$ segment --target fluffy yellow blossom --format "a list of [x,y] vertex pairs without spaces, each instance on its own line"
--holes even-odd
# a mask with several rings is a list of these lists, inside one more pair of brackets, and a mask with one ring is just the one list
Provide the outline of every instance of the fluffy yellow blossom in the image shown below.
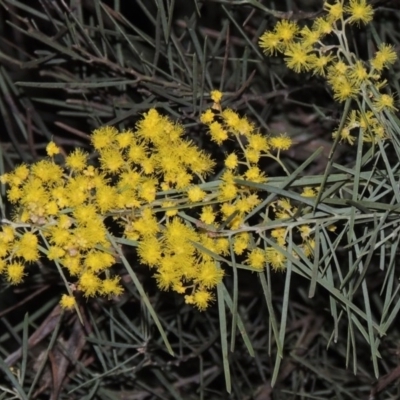
[[53,161],[47,160],[42,160],[32,165],[31,170],[32,174],[41,181],[31,181],[33,182],[37,182],[37,184],[42,183],[51,183],[58,182],[62,179],[63,172],[62,168],[54,163]]
[[306,46],[311,46],[315,44],[320,38],[322,34],[321,33],[318,29],[311,29],[307,26],[306,26],[302,28],[300,32],[301,40],[304,44]]
[[246,117],[241,117],[237,129],[240,134],[246,136],[246,137],[250,135],[250,134],[254,132],[255,128],[253,123],[249,121]]
[[216,216],[212,206],[204,206],[202,209],[201,215],[200,216],[200,220],[206,224],[210,225],[214,223]]
[[117,195],[117,189],[113,186],[107,185],[103,185],[99,187],[98,187],[96,191],[96,197],[95,195],[96,203],[96,204],[101,212],[103,214],[108,211],[115,207],[116,203]]
[[157,272],[154,276],[157,282],[157,284],[158,288],[164,291],[165,291],[169,290],[172,286],[180,283],[180,275],[178,271],[172,268],[158,268]]
[[53,200],[46,204],[45,207],[46,213],[50,216],[54,216],[58,214],[59,210],[59,208],[56,202],[56,201]]
[[180,244],[184,241],[197,241],[197,234],[195,230],[190,226],[186,224],[179,217],[175,217],[167,223],[164,231],[163,232],[163,237],[168,245]]
[[131,222],[131,225],[143,238],[156,235],[159,232],[160,228],[157,220],[153,213],[152,208],[146,208],[142,211],[141,216]]
[[266,249],[266,260],[271,266],[273,270],[277,271],[281,271],[285,269],[286,267],[286,258],[281,252],[276,250],[275,248],[270,247]]
[[115,258],[111,254],[101,251],[93,250],[86,254],[84,261],[84,265],[88,268],[88,271],[95,272],[99,272],[111,266],[115,263]]
[[351,98],[353,98],[359,93],[359,89],[355,82],[350,80],[345,76],[338,76],[330,79],[329,83],[331,84],[334,94],[334,99],[340,102],[343,102]]
[[81,257],[78,256],[76,252],[71,252],[72,254],[71,255],[67,253],[63,258],[62,261],[63,265],[68,271],[70,275],[74,277],[78,277],[81,274],[82,270],[82,261]]
[[254,166],[250,168],[245,172],[244,177],[248,180],[252,182],[259,183],[266,182],[267,180],[266,176],[265,175],[257,166]]
[[243,233],[236,234],[234,238],[234,243],[233,247],[235,254],[240,255],[247,249],[250,242],[250,237],[248,233],[247,232],[243,232]]
[[200,121],[204,124],[208,124],[212,122],[213,122],[215,115],[214,117],[214,113],[211,109],[207,109],[206,111],[202,113],[200,117]]
[[215,248],[218,254],[225,256],[229,254],[230,243],[228,239],[223,237],[221,237],[215,239]]
[[85,169],[87,165],[88,155],[86,152],[81,149],[76,149],[66,157],[65,162],[68,168],[69,168],[73,171],[81,171]]
[[387,67],[392,64],[394,64],[397,59],[397,54],[393,46],[383,43],[381,43],[378,48],[379,49],[372,60],[370,62],[372,67],[378,71],[382,71],[385,67]]
[[158,238],[154,236],[145,237],[145,238],[139,242],[138,250],[138,254],[142,262],[147,265],[151,267],[157,266],[161,259],[162,255],[162,249],[161,244]]
[[342,18],[344,13],[343,0],[339,0],[334,3],[335,4],[329,4],[326,0],[324,3],[323,7],[328,13],[327,19],[331,22],[334,22]]
[[102,149],[100,154],[100,160],[103,170],[110,173],[116,173],[122,169],[125,164],[125,161],[121,153],[118,149],[109,148],[107,149]]
[[303,241],[307,240],[310,236],[310,235],[313,230],[309,225],[302,225],[298,227],[298,229],[303,240]]
[[10,173],[7,173],[0,175],[0,182],[3,184],[9,184],[10,182],[11,175]]
[[281,134],[280,136],[272,137],[269,140],[270,144],[273,149],[280,150],[287,150],[291,147],[292,143],[292,139],[288,136],[285,134]]
[[13,174],[6,174],[2,175],[4,183],[8,183],[12,186],[16,187],[17,186],[21,186],[26,179],[29,175],[29,168],[26,175],[27,176],[22,176],[22,174],[17,172],[21,171],[22,173],[23,171],[24,165],[20,165],[18,168],[18,171],[16,169]]
[[[351,135],[351,130],[347,127],[345,126],[340,132],[340,141],[346,141],[351,145],[353,145],[356,139],[356,137]],[[334,131],[332,135],[333,139],[336,139],[339,133],[338,131]]]
[[237,186],[233,183],[227,183],[223,182],[219,187],[219,189],[220,189],[218,198],[222,201],[226,200],[230,200],[236,197],[238,191]]
[[221,101],[223,94],[218,90],[214,90],[210,92],[211,99],[216,103],[219,103]]
[[[24,193],[23,192],[20,188],[13,186],[8,190],[7,195],[8,200],[13,204],[14,204],[21,200],[23,196]],[[21,221],[25,221],[28,219],[22,219],[21,217]]]
[[317,74],[323,76],[325,76],[328,65],[332,62],[333,58],[333,56],[329,54],[323,54],[325,55],[316,56],[312,61],[312,66],[313,74]]
[[60,150],[58,146],[53,142],[49,142],[47,146],[46,147],[46,152],[48,156],[53,157],[55,155],[60,153]]
[[224,163],[227,168],[230,169],[235,169],[238,165],[238,158],[236,154],[234,153],[230,153],[226,158]]
[[28,178],[29,174],[29,168],[26,164],[22,164],[18,166],[14,169],[13,176],[19,179],[20,180],[19,183],[15,182],[9,182],[12,184],[20,184]]
[[267,31],[263,33],[259,39],[259,45],[264,51],[267,55],[273,55],[282,50],[283,46],[281,41],[278,36],[275,32]]
[[13,262],[9,264],[8,264],[6,268],[6,274],[8,282],[9,282],[14,285],[17,284],[21,283],[25,274],[24,271],[24,266],[22,263],[18,262]]
[[321,36],[327,35],[331,33],[333,28],[331,23],[328,19],[321,17],[315,19],[313,25],[312,29],[313,31],[317,31]]
[[223,110],[221,114],[223,119],[225,123],[230,129],[234,130],[238,130],[239,125],[241,119],[237,112],[236,112],[231,109],[227,108]]
[[128,157],[129,161],[136,163],[141,163],[141,161],[147,158],[147,147],[143,144],[133,142],[130,146],[128,152]]
[[214,299],[214,297],[212,293],[204,289],[198,289],[193,295],[193,303],[200,311],[204,311]]
[[156,197],[157,187],[156,188],[157,182],[153,179],[148,179],[142,183],[140,187],[139,194],[142,199],[149,203],[150,203],[155,200]]
[[99,291],[102,295],[107,296],[118,296],[124,292],[123,287],[120,285],[119,280],[120,282],[120,277],[115,277],[113,278],[107,278],[103,280],[102,280],[100,289]]
[[371,5],[366,3],[366,0],[350,0],[348,5],[345,9],[345,12],[350,14],[348,21],[351,23],[355,23],[359,24],[361,22],[367,25],[373,18],[374,11]]
[[[72,226],[73,222],[73,219],[69,216],[65,214],[60,214],[57,223],[57,225],[59,228],[68,229]],[[85,222],[89,222],[87,218]]]
[[293,41],[299,31],[299,28],[296,22],[286,20],[282,20],[277,22],[275,26],[274,31],[276,35],[284,44],[288,44],[289,42]]
[[76,300],[74,296],[63,294],[61,298],[60,303],[61,308],[68,310],[70,310],[74,308],[76,304]]
[[91,297],[95,296],[100,289],[102,284],[100,278],[91,272],[85,272],[80,276],[79,281],[79,288],[83,293],[85,297]]
[[165,215],[170,217],[174,216],[178,213],[178,209],[176,207],[175,209],[176,205],[174,202],[170,201],[167,201],[162,203],[162,208],[166,209],[165,214]]
[[315,197],[317,194],[313,187],[304,187],[302,192],[301,195],[301,196],[306,197]]
[[207,193],[201,189],[200,188],[199,186],[193,186],[189,188],[187,192],[189,201],[192,202],[198,202],[202,201],[205,197]]
[[125,149],[127,148],[133,143],[134,139],[134,133],[130,130],[129,129],[120,133],[116,136],[116,140],[118,144],[118,148],[121,149]]
[[364,65],[363,65],[362,61],[359,60],[358,59],[352,67],[349,73],[349,78],[358,84],[359,84],[367,80],[369,76],[368,72]]
[[374,100],[374,106],[377,111],[381,111],[385,109],[387,110],[396,111],[397,109],[394,104],[394,97],[388,94],[383,94],[379,96]]
[[142,160],[141,165],[143,172],[147,175],[153,175],[156,169],[157,163],[156,157],[155,154],[152,154],[151,156]]
[[50,260],[60,259],[62,257],[66,254],[65,250],[63,248],[56,246],[50,246],[48,250],[47,257]]
[[260,248],[255,248],[248,254],[246,262],[248,264],[253,268],[260,271],[264,269],[266,262],[266,254],[264,250]]
[[164,117],[159,114],[157,110],[153,108],[143,115],[144,117],[137,123],[136,128],[136,135],[147,143],[152,143],[158,145],[162,145],[165,133],[164,129],[166,121]]
[[114,127],[108,126],[104,126],[98,128],[94,130],[91,137],[91,141],[93,146],[96,150],[101,150],[101,149],[110,147],[111,145],[114,141],[118,132],[118,130]]
[[257,164],[259,161],[261,157],[261,152],[257,150],[247,147],[244,152],[245,156],[247,160],[250,164]]
[[296,212],[296,208],[292,206],[289,199],[285,198],[280,198],[274,205],[275,213],[277,218],[282,219],[291,218],[294,213]]
[[212,122],[209,126],[209,129],[210,135],[213,141],[214,141],[219,145],[223,143],[224,141],[228,139],[228,132],[220,123],[215,121],[216,122]]
[[271,237],[273,237],[280,246],[284,246],[286,242],[286,237],[287,233],[286,228],[276,228],[271,230]]
[[298,42],[290,44],[287,48],[284,53],[285,57],[285,62],[289,69],[293,69],[297,73],[308,71],[312,68],[314,62],[315,56],[312,52],[312,47],[307,47],[303,45],[305,44]]
[[186,291],[186,287],[180,282],[174,282],[173,286],[172,284],[172,289],[176,292],[180,294],[184,294]]
[[248,148],[250,148],[260,152],[266,152],[268,151],[270,146],[269,145],[266,136],[259,134],[251,134],[247,136],[248,142]]
[[207,262],[199,264],[199,272],[194,281],[199,284],[205,288],[210,289],[214,287],[221,282],[224,275],[223,270],[215,265],[215,262]]
[[346,74],[347,71],[349,67],[346,63],[341,60],[336,60],[328,69],[328,82],[330,78],[331,79],[333,80],[334,78],[341,77]]
[[23,258],[26,262],[36,261],[39,259],[38,244],[38,239],[36,235],[30,232],[25,232],[22,236],[16,243],[14,249],[15,247],[15,255]]
[[[199,150],[191,145],[184,148],[186,149],[178,155],[182,158],[182,162],[190,168],[192,172],[201,176],[206,176],[212,172],[214,167],[215,163],[208,154],[203,151]],[[180,175],[177,176],[181,179]]]
[[221,212],[225,218],[227,218],[231,216],[236,210],[236,209],[235,205],[227,202],[226,202],[222,204],[220,210],[221,208]]
[[5,243],[9,243],[13,241],[15,237],[15,231],[13,227],[11,226],[5,225],[7,226],[2,226],[2,228],[0,231],[0,241]]
[[235,205],[237,210],[242,214],[247,213],[250,211],[258,204],[260,200],[258,199],[257,195],[253,194],[249,196],[243,196],[239,199],[237,200]]

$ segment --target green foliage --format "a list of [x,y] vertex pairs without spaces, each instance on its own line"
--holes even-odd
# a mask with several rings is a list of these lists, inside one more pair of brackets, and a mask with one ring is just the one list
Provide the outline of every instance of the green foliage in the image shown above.
[[[277,10],[271,1],[170,1],[138,2],[64,1],[42,2],[40,7],[12,0],[0,0],[4,15],[0,28],[0,110],[4,125],[0,141],[2,185],[0,255],[4,290],[0,295],[0,311],[4,332],[0,337],[1,398],[175,398],[280,398],[358,399],[385,391],[385,396],[399,396],[390,384],[396,377],[399,302],[398,229],[400,131],[396,105],[398,63],[396,55],[398,12],[372,7],[363,0],[326,3],[301,1],[301,11],[289,0]],[[79,254],[79,264],[70,261]]]

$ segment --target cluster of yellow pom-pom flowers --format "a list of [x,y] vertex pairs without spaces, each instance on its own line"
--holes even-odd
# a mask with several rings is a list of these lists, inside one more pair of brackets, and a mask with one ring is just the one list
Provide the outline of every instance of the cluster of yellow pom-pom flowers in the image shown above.
[[[184,295],[186,302],[204,310],[213,299],[213,289],[222,280],[224,273],[219,263],[232,253],[241,256],[250,269],[261,271],[268,262],[276,270],[285,269],[285,257],[277,250],[260,248],[243,226],[246,215],[260,203],[257,190],[236,184],[238,179],[262,183],[268,179],[257,165],[261,157],[268,157],[280,162],[279,152],[291,147],[291,139],[285,135],[268,138],[257,131],[252,123],[232,110],[221,108],[222,92],[214,91],[210,94],[214,104],[201,115],[201,121],[207,125],[212,140],[219,144],[227,140],[237,140],[240,152],[228,154],[225,159],[225,169],[217,185],[209,186],[205,179],[212,171],[215,164],[211,157],[184,137],[183,126],[160,114],[154,109],[149,110],[138,123],[135,130],[118,131],[112,127],[106,126],[95,130],[90,139],[98,156],[96,165],[90,165],[88,153],[79,148],[67,155],[62,166],[57,163],[59,148],[53,141],[47,147],[48,157],[30,166],[24,164],[1,176],[1,182],[8,185],[7,197],[16,208],[13,221],[4,220],[0,233],[0,272],[10,284],[19,284],[28,273],[27,264],[37,261],[41,255],[61,267],[59,271],[66,275],[65,282],[69,281],[87,297],[120,295],[123,291],[119,275],[112,275],[111,267],[119,261],[106,220],[112,217],[121,227],[125,242],[136,246],[140,261],[152,269],[159,288],[163,290],[171,289]],[[274,204],[276,215],[289,216],[293,208],[287,200],[281,199]],[[61,304],[66,309],[76,306],[73,290],[62,297]],[[285,246],[285,230],[274,229],[270,234],[280,245]],[[223,225],[228,234],[219,235],[214,232]],[[183,213],[185,208],[191,216]]]
[[[311,72],[324,78],[332,90],[334,99],[340,102],[359,98],[366,102],[369,109],[368,113],[354,112],[350,117],[346,125],[339,134],[339,138],[351,144],[355,143],[355,136],[351,136],[351,130],[356,129],[360,131],[360,137],[366,142],[374,142],[387,138],[383,128],[376,114],[384,111],[392,111],[396,110],[394,97],[389,90],[385,92],[387,81],[381,77],[384,69],[390,67],[397,59],[397,54],[393,46],[381,42],[374,56],[368,61],[361,60],[351,51],[347,38],[346,27],[350,24],[366,24],[372,21],[373,15],[373,8],[363,0],[338,0],[331,4],[326,0],[324,4],[325,16],[316,18],[311,26],[306,25],[302,26],[293,21],[283,20],[277,23],[273,31],[267,31],[260,37],[259,44],[266,54],[271,55],[282,52],[287,67],[298,73],[303,72]],[[333,137],[337,137],[339,132],[334,132]],[[336,35],[336,43],[332,40]],[[322,41],[327,37],[326,44]]]

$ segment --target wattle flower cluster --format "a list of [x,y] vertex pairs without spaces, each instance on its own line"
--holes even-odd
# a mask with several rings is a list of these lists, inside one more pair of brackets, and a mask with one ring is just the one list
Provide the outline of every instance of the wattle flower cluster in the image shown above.
[[[62,166],[57,163],[60,150],[53,141],[47,147],[48,157],[30,166],[23,164],[1,177],[1,182],[9,186],[7,193],[9,201],[16,207],[13,221],[4,220],[0,235],[0,272],[10,284],[19,284],[27,273],[27,265],[44,256],[56,265],[66,284],[68,293],[61,298],[61,305],[68,309],[75,307],[74,290],[80,290],[85,297],[104,296],[117,296],[124,291],[119,278],[112,267],[120,262],[121,253],[115,244],[122,243],[136,247],[139,260],[153,271],[158,287],[162,290],[172,290],[185,296],[186,303],[195,305],[200,310],[206,309],[214,297],[213,290],[225,275],[220,263],[231,265],[232,252],[241,257],[249,269],[260,271],[269,263],[274,270],[285,270],[285,258],[276,251],[259,247],[260,240],[247,231],[246,217],[260,202],[257,191],[249,185],[238,184],[238,180],[261,183],[268,179],[258,165],[260,158],[268,157],[284,166],[280,159],[280,152],[289,148],[292,143],[290,138],[282,134],[275,137],[267,137],[259,133],[251,122],[229,109],[222,109],[221,102],[222,93],[214,90],[210,95],[215,104],[201,115],[201,121],[207,125],[211,139],[219,145],[227,140],[237,140],[239,151],[226,155],[225,169],[219,182],[205,182],[216,164],[211,157],[184,137],[183,126],[160,114],[154,109],[149,110],[138,123],[135,130],[120,131],[108,125],[95,130],[90,139],[98,156],[92,161],[87,152],[79,148],[67,155]],[[109,228],[108,220],[114,220],[121,228],[122,238],[115,238]],[[279,214],[279,203],[275,211]]]
[[[378,44],[376,53],[369,61],[360,60],[351,50],[346,36],[346,27],[350,24],[367,24],[373,20],[373,8],[363,0],[338,0],[331,5],[327,0],[324,4],[325,16],[316,18],[311,26],[301,26],[296,22],[285,20],[279,21],[273,31],[267,31],[260,37],[259,44],[266,54],[271,55],[282,52],[287,67],[297,73],[306,72],[311,72],[324,78],[332,90],[334,99],[339,102],[355,99],[359,99],[366,103],[371,115],[353,115],[350,122],[339,134],[339,139],[353,144],[356,138],[349,133],[352,129],[359,128],[360,136],[364,141],[374,143],[387,137],[379,120],[379,113],[396,110],[394,97],[389,90],[385,90],[387,82],[382,76],[384,70],[396,62],[397,55],[393,46],[383,43]],[[336,131],[334,138],[338,135]]]

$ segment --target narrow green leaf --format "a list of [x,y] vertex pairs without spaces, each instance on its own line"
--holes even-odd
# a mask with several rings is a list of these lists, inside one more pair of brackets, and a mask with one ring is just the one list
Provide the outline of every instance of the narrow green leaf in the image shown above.
[[227,325],[226,316],[225,303],[224,292],[221,284],[217,284],[217,296],[219,319],[220,332],[222,355],[224,374],[227,393],[231,393],[232,388],[231,383],[230,367],[228,350],[227,331]]

